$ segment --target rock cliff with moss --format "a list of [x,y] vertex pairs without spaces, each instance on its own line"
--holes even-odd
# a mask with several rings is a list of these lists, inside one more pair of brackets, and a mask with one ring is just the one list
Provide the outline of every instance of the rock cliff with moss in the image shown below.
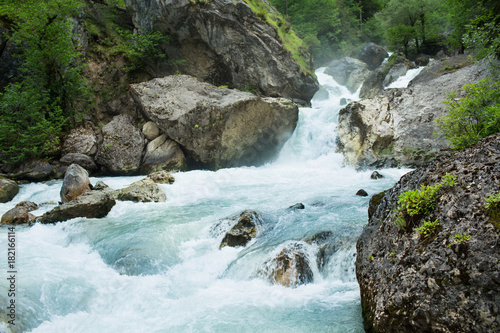
[[486,138],[464,151],[448,156],[439,157],[427,165],[405,175],[392,189],[388,190],[365,227],[357,243],[356,273],[361,292],[361,300],[366,330],[378,332],[496,332],[500,330],[500,194],[500,134]]

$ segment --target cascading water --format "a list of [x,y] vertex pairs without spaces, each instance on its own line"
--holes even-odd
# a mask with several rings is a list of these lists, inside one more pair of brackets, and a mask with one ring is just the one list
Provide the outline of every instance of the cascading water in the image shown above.
[[[408,170],[388,169],[380,171],[386,178],[371,181],[370,171],[357,172],[350,167],[344,167],[342,155],[335,153],[336,123],[342,97],[355,100],[358,95],[352,95],[320,69],[316,74],[327,93],[322,100],[314,99],[312,108],[301,108],[298,127],[275,162],[259,167],[246,167],[208,171],[190,171],[175,174],[176,182],[171,185],[160,185],[167,195],[166,203],[142,203],[118,202],[105,219],[75,219],[62,223],[16,228],[17,259],[16,327],[7,325],[6,308],[8,287],[5,277],[0,284],[0,332],[286,332],[363,332],[359,292],[354,270],[355,242],[367,220],[368,197],[354,196],[357,190],[362,188],[372,195],[390,187]],[[272,284],[260,274],[270,260],[286,246],[297,241],[305,252],[314,276],[314,282],[293,288]],[[230,226],[219,221],[250,208],[261,213],[264,221],[262,234],[244,247],[219,249],[221,239]],[[21,201],[50,202],[35,214],[39,215],[52,208],[59,199],[60,181],[24,185],[14,201],[0,205],[0,215]],[[304,239],[324,231],[331,231],[336,251],[327,258],[321,270],[316,264],[317,246],[306,243]],[[7,275],[7,228],[0,228],[0,271]],[[143,177],[117,177],[113,178],[91,178],[92,184],[101,179],[114,189],[121,188]],[[289,206],[301,202],[306,206],[301,210],[286,210]]]

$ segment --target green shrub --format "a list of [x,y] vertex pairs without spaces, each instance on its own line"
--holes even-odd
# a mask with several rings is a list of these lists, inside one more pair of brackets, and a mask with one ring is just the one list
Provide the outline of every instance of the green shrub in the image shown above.
[[500,191],[496,193],[490,195],[484,200],[486,201],[485,208],[491,219],[490,220],[496,228],[500,229]]
[[419,236],[424,239],[429,237],[430,236],[439,229],[440,225],[438,220],[437,219],[433,221],[424,221],[423,225],[419,227],[414,229],[414,230],[418,231]]
[[458,94],[454,92],[450,94],[445,102],[449,114],[436,120],[439,129],[450,142],[452,148],[458,150],[462,150],[489,135],[496,133],[500,131],[500,81],[488,78],[477,83],[464,86],[463,90],[466,95],[462,98],[458,98]]
[[453,242],[453,243],[448,246],[450,247],[454,244],[463,244],[467,243],[470,239],[470,235],[469,235],[466,233],[462,233],[452,236]]

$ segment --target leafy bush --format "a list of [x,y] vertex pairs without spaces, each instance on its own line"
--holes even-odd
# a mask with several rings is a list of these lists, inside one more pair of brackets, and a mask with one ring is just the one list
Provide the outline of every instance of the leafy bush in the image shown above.
[[459,233],[461,234],[457,234],[453,236],[452,235],[453,243],[448,246],[450,246],[454,244],[463,244],[467,243],[470,239],[470,235],[469,235],[466,233]]
[[486,201],[485,208],[487,212],[490,216],[490,221],[493,225],[499,229],[500,229],[500,191],[496,193],[490,195],[484,200]]
[[423,225],[419,227],[414,229],[414,230],[418,231],[419,236],[424,239],[429,237],[430,236],[439,229],[440,225],[438,220],[437,219],[433,221],[424,221]]
[[466,85],[463,89],[465,96],[460,99],[455,91],[447,97],[446,105],[447,104],[448,115],[441,118],[437,119],[437,124],[440,130],[449,141],[452,147],[457,150],[462,150],[489,135],[496,133],[500,131],[500,81],[489,78],[474,84]]

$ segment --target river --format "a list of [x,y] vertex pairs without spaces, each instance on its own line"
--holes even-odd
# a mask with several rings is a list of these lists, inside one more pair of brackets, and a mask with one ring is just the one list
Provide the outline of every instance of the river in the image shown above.
[[[343,156],[335,152],[336,125],[341,97],[356,100],[358,94],[351,94],[319,69],[316,74],[329,95],[313,99],[311,108],[301,108],[298,126],[276,160],[260,167],[244,167],[211,171],[192,171],[175,173],[176,182],[171,185],[161,185],[167,196],[166,203],[144,203],[118,202],[105,219],[74,219],[63,223],[16,227],[16,327],[7,325],[6,306],[8,300],[7,227],[0,228],[0,305],[0,332],[176,332],[363,332],[359,290],[354,271],[355,242],[367,220],[368,197],[355,196],[361,187],[371,195],[391,187],[409,169],[384,169],[378,171],[385,177],[379,180],[370,179],[371,170],[358,172],[343,163]],[[302,242],[314,274],[314,282],[293,288],[272,284],[260,275],[259,271],[266,262],[292,241]],[[224,233],[230,226],[217,222],[251,208],[261,213],[265,222],[263,233],[243,248],[219,248]],[[22,200],[50,203],[34,213],[39,215],[52,208],[59,199],[61,181],[25,184],[13,201],[0,205],[0,215]],[[332,231],[338,248],[321,270],[315,265],[318,246],[303,243],[303,239],[323,231]],[[144,177],[91,178],[92,184],[100,179],[116,190]],[[306,206],[301,210],[286,210],[289,206],[300,202]]]

